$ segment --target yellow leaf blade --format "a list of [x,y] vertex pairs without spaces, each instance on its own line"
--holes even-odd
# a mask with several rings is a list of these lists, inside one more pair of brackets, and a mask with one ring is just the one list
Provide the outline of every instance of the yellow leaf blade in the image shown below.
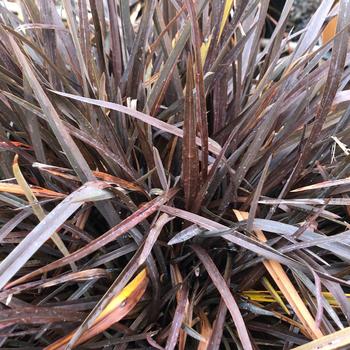
[[329,335],[324,336],[321,338],[308,343],[297,347],[292,349],[293,350],[334,350],[343,348],[350,344],[350,326],[344,329],[333,333]]
[[219,39],[220,39],[226,22],[230,12],[231,8],[232,8],[233,0],[226,0],[225,4],[224,11],[221,23],[219,35]]
[[275,300],[288,315],[290,315],[290,313],[287,307],[278,293],[271,284],[266,277],[263,277],[262,282],[263,284],[270,293]]
[[207,56],[211,41],[211,36],[212,38],[211,34],[208,39],[202,43],[200,51],[201,53],[201,59],[202,65],[203,67]]
[[[241,292],[242,296],[247,298],[250,300],[262,303],[271,303],[275,301],[275,299],[271,294],[269,291],[261,290],[263,291],[255,290],[250,290]],[[326,299],[329,304],[334,307],[340,307],[339,303],[337,301],[330,292],[322,292],[322,296]],[[276,291],[276,292],[281,298],[284,297],[283,293],[280,292],[282,291]],[[350,299],[350,294],[346,293],[348,294],[345,294],[348,299]]]
[[147,277],[147,274],[146,269],[143,269],[119,294],[112,299],[105,308],[96,319],[95,322],[96,323],[98,322],[107,315],[122,304],[126,299],[130,297],[130,296]]

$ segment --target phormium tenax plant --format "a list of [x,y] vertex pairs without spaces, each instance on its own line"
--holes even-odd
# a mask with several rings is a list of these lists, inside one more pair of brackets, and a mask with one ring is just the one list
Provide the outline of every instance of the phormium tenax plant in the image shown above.
[[118,349],[279,350],[347,349],[350,345],[349,263],[350,165],[350,99],[349,36],[350,0],[322,0],[302,25],[290,22],[301,1],[229,0],[23,0],[0,1],[0,347],[4,349]]

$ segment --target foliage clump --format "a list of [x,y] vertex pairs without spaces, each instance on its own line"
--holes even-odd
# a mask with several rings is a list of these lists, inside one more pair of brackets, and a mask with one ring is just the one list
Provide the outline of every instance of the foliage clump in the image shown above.
[[[349,143],[349,1],[322,1],[306,26],[298,31],[287,27],[293,1],[286,1],[268,40],[264,35],[269,16],[269,1],[198,0],[90,1],[25,0],[0,4],[0,218],[1,222],[0,281],[0,343],[2,348],[35,349],[147,349],[312,349],[326,345],[329,350],[350,345],[350,306],[347,293],[349,288]],[[336,33],[323,35],[328,22],[336,17]]]

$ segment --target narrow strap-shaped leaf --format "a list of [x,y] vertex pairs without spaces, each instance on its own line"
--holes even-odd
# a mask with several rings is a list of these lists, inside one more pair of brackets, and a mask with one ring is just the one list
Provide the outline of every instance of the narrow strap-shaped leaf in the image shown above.
[[350,344],[350,326],[344,329],[325,336],[321,338],[300,346],[294,348],[291,350],[313,350],[317,349],[324,350],[334,350],[344,348]]
[[194,206],[194,199],[197,193],[199,183],[198,182],[199,173],[198,152],[196,145],[196,136],[197,124],[194,109],[194,103],[192,89],[193,91],[193,67],[191,58],[189,58],[187,64],[187,71],[186,80],[187,80],[185,101],[184,122],[183,132],[184,134],[182,156],[182,175],[184,187],[185,201],[186,208],[189,209]]
[[[79,101],[118,111],[131,116],[142,121],[159,129],[179,137],[183,138],[183,131],[177,127],[150,116],[144,113],[140,112],[128,107],[114,103],[93,99],[66,93],[56,91],[52,91],[57,94],[63,96]],[[219,155],[221,148],[214,140],[210,139],[209,141],[209,150],[215,155]],[[197,136],[196,141],[197,145],[201,146],[202,142]]]
[[192,246],[192,248],[195,252],[202,263],[220,294],[226,305],[231,315],[237,330],[242,346],[243,350],[251,350],[253,349],[248,333],[246,326],[239,309],[237,304],[224,279],[220,273],[212,260],[206,251],[202,248],[198,246]]

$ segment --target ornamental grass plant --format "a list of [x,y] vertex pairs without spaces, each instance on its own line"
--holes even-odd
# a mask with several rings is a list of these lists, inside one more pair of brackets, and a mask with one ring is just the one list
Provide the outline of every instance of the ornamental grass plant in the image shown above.
[[[290,27],[289,18],[294,0],[287,0],[277,17],[271,18],[271,5],[266,0],[61,0],[0,1],[0,348],[5,349],[174,349],[301,350],[350,348],[349,262],[350,258],[350,129],[349,0],[323,1],[301,30]],[[323,31],[332,20],[332,34]]]

